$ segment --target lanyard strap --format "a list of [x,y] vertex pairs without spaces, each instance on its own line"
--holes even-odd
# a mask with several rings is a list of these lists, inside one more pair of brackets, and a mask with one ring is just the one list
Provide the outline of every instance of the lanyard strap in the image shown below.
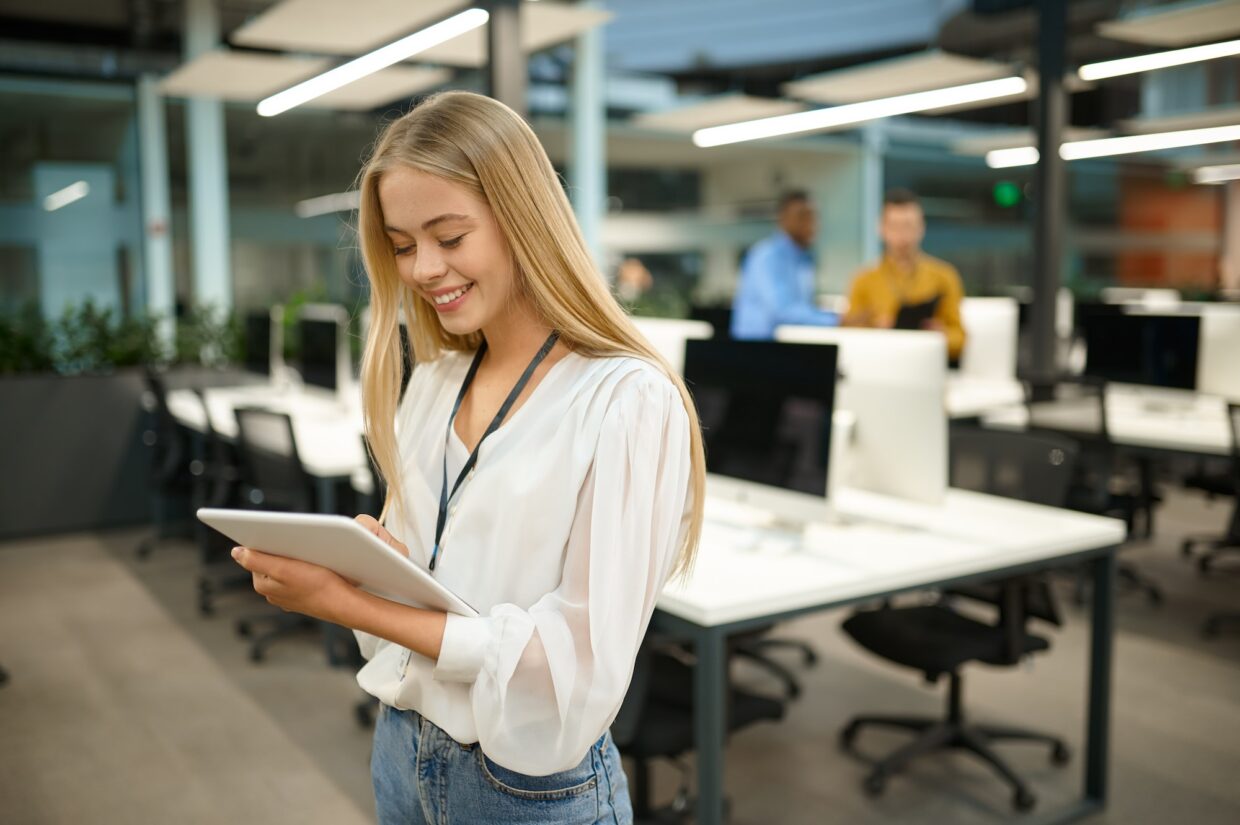
[[476,464],[482,443],[500,426],[536,369],[550,352],[559,337],[558,331],[554,331],[549,336],[529,364],[497,412],[463,466],[449,493],[448,486],[447,457],[448,443],[459,408],[468,389],[472,383],[487,348],[485,339],[477,351],[454,403],[448,422],[445,438],[442,481],[434,544],[428,568],[433,572],[439,554],[442,536],[446,525],[448,504],[458,491],[469,474]]

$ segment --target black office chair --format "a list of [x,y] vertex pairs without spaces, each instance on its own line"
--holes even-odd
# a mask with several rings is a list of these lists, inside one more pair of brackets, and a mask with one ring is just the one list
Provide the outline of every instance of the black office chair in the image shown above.
[[[651,796],[650,770],[653,759],[676,760],[693,749],[693,670],[695,663],[691,653],[654,633],[648,633],[638,653],[633,676],[623,704],[611,727],[612,736],[622,755],[633,762],[631,794],[637,823],[682,822],[689,820],[693,805],[688,790],[689,770],[677,761],[682,780],[674,801],[664,809],[654,810]],[[728,695],[728,732],[734,733],[761,721],[778,721],[784,716],[785,704],[778,700],[731,688]]]
[[[1027,785],[992,748],[993,743],[1006,740],[1049,744],[1053,763],[1066,764],[1070,754],[1065,742],[1055,736],[1012,727],[968,724],[963,713],[961,668],[972,661],[1007,667],[1018,665],[1027,655],[1050,648],[1048,640],[1026,630],[1030,618],[1058,626],[1061,622],[1046,578],[1025,576],[986,585],[956,588],[939,604],[910,607],[890,607],[859,611],[843,623],[843,629],[862,647],[894,663],[919,670],[933,683],[945,674],[949,679],[946,717],[857,716],[841,731],[841,745],[850,750],[862,728],[869,726],[915,731],[917,738],[876,763],[862,786],[872,796],[883,792],[887,779],[920,755],[955,747],[971,752],[991,766],[1013,789],[1013,806],[1020,811],[1032,810],[1037,800]],[[1044,504],[1063,504],[1078,451],[1068,439],[995,432],[953,432],[951,453],[952,484]],[[961,597],[999,608],[993,624],[953,610],[953,601]]]
[[142,435],[143,442],[151,451],[151,463],[149,483],[153,496],[155,523],[155,534],[139,543],[135,553],[139,559],[146,559],[161,540],[178,536],[183,533],[173,528],[186,520],[174,518],[172,514],[184,508],[184,504],[191,494],[190,452],[187,438],[168,409],[166,386],[161,375],[150,365],[143,372],[145,389],[143,402],[148,412],[149,422]]
[[[1231,435],[1232,470],[1237,500],[1230,521],[1227,534],[1222,538],[1212,542],[1210,552],[1199,560],[1203,572],[1209,572],[1211,562],[1223,553],[1240,549],[1240,404],[1228,403],[1228,417]],[[1240,626],[1240,611],[1227,611],[1213,614],[1208,617],[1202,629],[1202,634],[1208,638],[1216,636],[1228,625]]]
[[[241,462],[236,449],[218,433],[211,418],[205,390],[195,387],[194,393],[201,406],[204,419],[201,457],[191,461],[191,470],[194,480],[194,509],[233,507],[240,505]],[[196,522],[200,562],[197,584],[199,614],[210,617],[214,612],[215,598],[226,592],[248,590],[252,581],[250,575],[232,561],[228,553],[234,542],[200,522]]]
[[[256,407],[237,407],[235,413],[238,429],[237,445],[240,458],[242,499],[249,507],[306,513],[315,511],[315,496],[313,482],[301,463],[291,418],[287,414]],[[251,641],[249,657],[256,664],[264,659],[267,647],[279,639],[319,627],[313,619],[294,613],[272,611],[243,618],[237,622],[237,632]]]
[[[1152,529],[1154,498],[1149,492],[1151,471],[1148,465],[1137,464],[1137,478],[1131,478],[1122,473],[1115,446],[1111,440],[1105,380],[1087,377],[1079,377],[1057,385],[1054,409],[1049,409],[1033,402],[1031,391],[1027,396],[1029,430],[1033,433],[1063,433],[1057,417],[1068,411],[1076,428],[1069,436],[1078,442],[1079,454],[1076,471],[1063,506],[1078,511],[1117,518],[1125,522],[1127,536],[1148,535]],[[1116,570],[1118,584],[1144,593],[1153,607],[1165,601],[1162,589],[1152,580],[1143,574],[1135,563],[1120,559]],[[1082,575],[1078,580],[1076,602],[1084,604],[1086,580]],[[1140,515],[1144,526],[1138,530],[1137,523]]]
[[1203,573],[1208,573],[1215,562],[1225,554],[1240,551],[1240,404],[1228,403],[1227,411],[1231,439],[1230,464],[1227,474],[1200,475],[1186,479],[1186,485],[1205,490],[1208,494],[1230,496],[1236,499],[1226,530],[1222,535],[1186,538],[1182,544],[1182,554],[1189,557],[1197,546],[1206,546],[1207,552],[1198,558],[1198,566]]

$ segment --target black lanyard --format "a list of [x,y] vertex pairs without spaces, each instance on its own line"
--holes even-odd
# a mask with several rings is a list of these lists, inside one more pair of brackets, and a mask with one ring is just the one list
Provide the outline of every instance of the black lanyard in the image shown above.
[[530,379],[534,371],[550,352],[559,337],[559,332],[552,332],[531,361],[501,406],[463,466],[449,494],[447,483],[447,458],[448,440],[451,435],[455,418],[463,399],[475,376],[487,347],[485,339],[476,353],[453,406],[448,422],[444,448],[443,473],[434,545],[428,569],[434,571],[446,522],[448,503],[455,495],[476,463],[481,445],[501,424]]

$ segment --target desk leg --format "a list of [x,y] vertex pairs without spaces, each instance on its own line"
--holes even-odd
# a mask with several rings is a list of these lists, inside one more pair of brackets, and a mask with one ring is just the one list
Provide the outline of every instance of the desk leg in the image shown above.
[[694,674],[694,738],[698,773],[696,820],[697,825],[720,825],[723,821],[723,781],[726,728],[725,718],[728,675],[725,651],[725,634],[715,628],[701,628],[695,637],[697,662]]
[[1090,657],[1085,765],[1085,802],[1096,804],[1100,808],[1106,804],[1108,788],[1113,645],[1114,641],[1114,594],[1117,548],[1112,548],[1109,552],[1091,561],[1092,585],[1091,649]]

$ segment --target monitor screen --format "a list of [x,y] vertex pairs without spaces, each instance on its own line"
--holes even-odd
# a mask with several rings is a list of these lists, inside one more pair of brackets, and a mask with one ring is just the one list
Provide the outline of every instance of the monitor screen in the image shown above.
[[826,498],[837,354],[837,347],[830,345],[711,339],[686,341],[684,376],[695,401],[702,423],[708,473],[819,496]]
[[299,321],[300,335],[300,364],[303,381],[307,384],[333,390],[337,389],[338,352],[341,339],[340,325],[334,320],[312,319],[303,318]]
[[272,328],[270,312],[248,313],[243,321],[243,355],[245,369],[250,372],[269,376],[271,368],[271,346]]
[[1191,390],[1195,389],[1201,320],[1197,316],[1112,313],[1086,313],[1082,318],[1081,330],[1086,348],[1085,375],[1110,381],[1143,385]]

